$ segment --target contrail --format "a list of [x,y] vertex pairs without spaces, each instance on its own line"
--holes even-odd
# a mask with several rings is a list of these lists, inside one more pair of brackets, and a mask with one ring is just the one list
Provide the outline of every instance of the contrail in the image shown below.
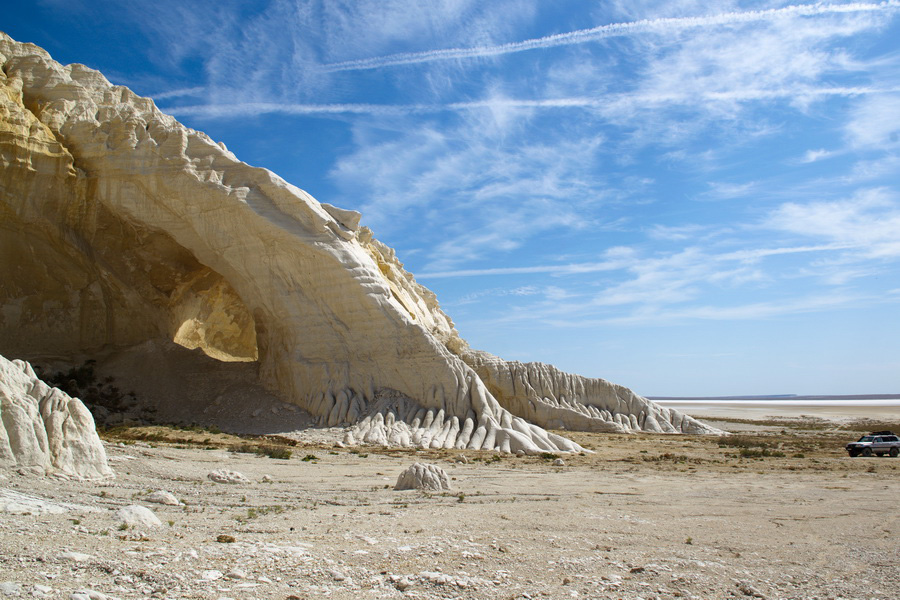
[[398,105],[356,104],[351,103],[339,104],[306,104],[267,102],[245,102],[247,103],[193,105],[166,107],[161,110],[174,116],[196,116],[210,118],[225,118],[266,114],[314,115],[361,114],[382,115],[402,115],[425,112],[439,112],[443,110],[437,105]]
[[825,4],[795,5],[779,8],[754,11],[726,13],[699,17],[678,17],[649,19],[604,25],[588,29],[579,30],[516,42],[497,45],[466,48],[455,48],[398,54],[326,64],[320,67],[326,72],[374,69],[392,66],[423,63],[442,60],[487,57],[549,47],[577,44],[608,38],[647,32],[659,33],[704,27],[760,21],[789,16],[812,16],[828,14],[870,12],[899,9],[899,0],[887,0],[879,3],[857,3],[838,5]]
[[723,102],[738,101],[771,100],[782,98],[795,98],[848,97],[900,93],[900,87],[880,88],[858,87],[831,87],[823,88],[801,87],[796,88],[762,89],[743,89],[723,91],[686,92],[667,94],[623,94],[600,97],[582,97],[535,99],[509,99],[505,98],[442,104],[301,104],[266,102],[192,105],[164,107],[163,111],[176,117],[191,116],[207,118],[229,118],[267,114],[304,115],[321,115],[362,114],[380,116],[399,116],[498,108],[545,109],[561,109],[570,108],[601,109],[621,105],[649,106],[694,102],[700,99]]

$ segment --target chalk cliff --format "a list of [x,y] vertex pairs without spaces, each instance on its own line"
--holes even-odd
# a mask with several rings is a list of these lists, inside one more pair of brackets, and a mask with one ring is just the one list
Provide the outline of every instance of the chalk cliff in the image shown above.
[[98,72],[77,64],[63,66],[38,47],[0,36],[0,353],[13,357],[74,359],[137,346],[150,340],[173,341],[222,361],[256,362],[258,382],[330,425],[354,423],[356,440],[378,443],[533,452],[579,450],[576,444],[544,428],[703,433],[715,430],[603,380],[565,374],[548,365],[511,363],[468,348],[432,293],[417,283],[389,249],[359,224],[360,214],[321,203],[267,170],[249,166],[201,132],[186,127],[125,87],[112,85]]

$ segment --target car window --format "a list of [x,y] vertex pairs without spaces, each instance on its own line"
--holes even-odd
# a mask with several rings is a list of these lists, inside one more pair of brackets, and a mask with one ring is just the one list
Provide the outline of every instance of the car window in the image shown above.
[[873,436],[864,436],[857,441],[861,442],[873,442],[874,440]]

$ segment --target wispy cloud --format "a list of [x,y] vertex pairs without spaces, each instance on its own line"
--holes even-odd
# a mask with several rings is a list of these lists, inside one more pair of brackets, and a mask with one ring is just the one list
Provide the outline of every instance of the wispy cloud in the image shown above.
[[444,307],[461,306],[477,302],[486,298],[519,297],[517,298],[539,296],[550,299],[561,300],[569,297],[569,293],[565,290],[556,286],[546,286],[526,285],[513,288],[494,287],[492,288],[481,288],[474,292],[466,294],[457,300],[443,305]]
[[639,308],[623,314],[601,318],[562,319],[549,317],[541,320],[555,327],[590,327],[616,325],[624,326],[679,324],[701,321],[756,321],[792,315],[825,311],[895,301],[891,299],[850,293],[833,293],[826,295],[816,294],[781,300],[730,305],[702,305],[690,307]]
[[739,183],[721,182],[708,182],[709,189],[701,195],[701,198],[708,200],[729,200],[746,197],[755,189],[759,187],[756,182]]
[[777,19],[792,16],[812,16],[829,14],[890,11],[900,9],[900,1],[888,0],[880,3],[855,3],[834,5],[816,4],[795,5],[758,11],[732,12],[706,16],[647,19],[637,21],[611,24],[504,44],[466,48],[456,48],[396,54],[385,56],[327,64],[321,68],[326,71],[362,70],[446,60],[486,57],[552,47],[592,42],[607,38],[645,33],[673,33],[695,28],[704,28]]
[[541,265],[522,267],[488,268],[482,269],[462,269],[451,271],[426,272],[416,275],[418,280],[467,277],[477,277],[505,275],[524,275],[539,274],[564,275],[583,274],[619,270],[627,265],[617,261],[603,261],[601,262],[590,262],[555,265]]
[[818,149],[814,150],[808,150],[800,160],[798,161],[803,164],[807,164],[820,161],[834,156],[835,152],[822,149]]
[[851,120],[846,125],[845,134],[851,146],[860,149],[881,149],[900,148],[900,96],[895,94],[891,95],[878,95],[865,99],[854,108]]
[[808,204],[787,203],[779,207],[767,220],[766,225],[772,229],[798,234],[810,238],[830,239],[839,244],[845,244],[856,252],[869,258],[900,259],[900,238],[897,234],[900,229],[900,206],[896,192],[886,188],[860,190],[848,199],[806,203]]

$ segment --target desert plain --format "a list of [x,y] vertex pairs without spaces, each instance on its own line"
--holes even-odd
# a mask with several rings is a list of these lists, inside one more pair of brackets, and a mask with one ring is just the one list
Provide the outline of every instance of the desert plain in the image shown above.
[[[341,447],[342,429],[313,429],[280,436],[238,436],[200,427],[147,426],[110,428],[101,433],[115,478],[95,483],[6,473],[0,485],[0,596],[74,599],[135,598],[260,599],[333,598],[592,598],[663,599],[684,598],[887,599],[900,597],[899,459],[847,457],[843,444],[874,428],[900,428],[898,423],[796,416],[762,417],[754,413],[750,417],[712,417],[711,424],[732,432],[729,436],[566,433],[591,453],[527,456],[460,450],[387,449],[373,446]],[[451,477],[451,491],[393,490],[399,474],[414,462],[438,465]],[[147,507],[159,518],[159,525],[127,524],[117,511],[131,504]],[[223,469],[240,472],[247,481],[229,484],[212,482],[208,473]],[[149,502],[150,493],[161,490],[173,494],[179,506]]]

